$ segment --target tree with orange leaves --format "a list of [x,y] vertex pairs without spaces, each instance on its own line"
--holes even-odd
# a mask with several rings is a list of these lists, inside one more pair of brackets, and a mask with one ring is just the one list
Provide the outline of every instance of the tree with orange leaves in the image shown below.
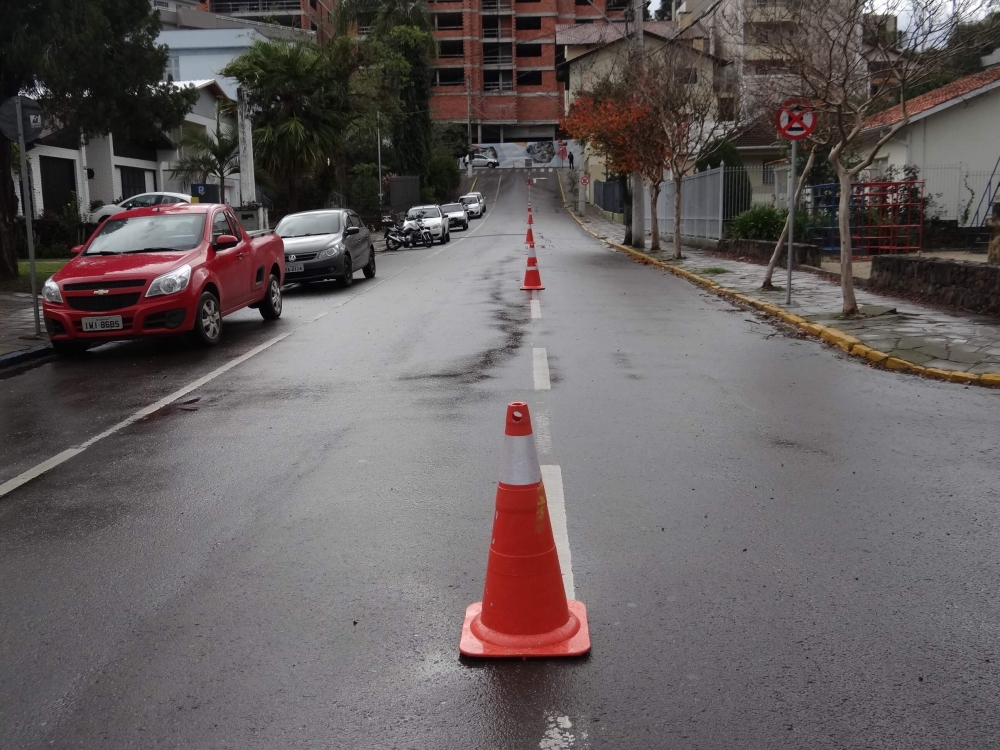
[[651,109],[619,81],[608,79],[595,86],[593,91],[583,93],[575,99],[563,127],[576,139],[589,142],[596,151],[604,157],[608,171],[623,174],[640,172],[649,191],[651,206],[651,250],[659,250],[659,228],[655,207],[659,195],[668,154],[665,148],[659,121],[654,117]]

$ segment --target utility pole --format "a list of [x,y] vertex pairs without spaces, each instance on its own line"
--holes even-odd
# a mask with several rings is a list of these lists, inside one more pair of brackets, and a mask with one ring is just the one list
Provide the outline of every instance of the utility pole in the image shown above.
[[[631,177],[632,185],[632,245],[636,248],[643,248],[645,244],[645,228],[644,189],[642,177],[639,172],[634,172]],[[634,51],[636,64],[640,64],[644,55],[643,20],[645,5],[644,0],[633,0],[633,12],[635,28],[634,39]],[[651,206],[651,210],[655,210],[655,206]]]
[[379,201],[379,211],[381,212],[384,206],[383,199],[382,169],[381,162],[381,147],[380,124],[380,113],[377,109],[376,116],[377,122],[376,127],[377,145],[378,179]]
[[466,75],[467,99],[468,142],[467,165],[467,175],[471,178],[473,174],[472,153],[472,133],[471,80],[471,76]]

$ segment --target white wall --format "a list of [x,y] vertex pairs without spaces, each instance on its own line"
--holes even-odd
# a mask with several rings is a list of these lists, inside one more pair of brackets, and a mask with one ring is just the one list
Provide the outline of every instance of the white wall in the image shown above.
[[[42,189],[41,171],[39,157],[45,156],[71,160],[75,163],[76,192],[81,208],[81,216],[85,217],[89,208],[90,194],[88,181],[85,169],[87,156],[87,152],[85,147],[76,150],[37,144],[27,154],[29,171],[31,175],[30,179],[36,216],[41,216],[45,210]],[[20,198],[20,188],[17,174],[12,171],[12,178],[15,184],[18,202],[17,215],[23,215],[23,209]]]

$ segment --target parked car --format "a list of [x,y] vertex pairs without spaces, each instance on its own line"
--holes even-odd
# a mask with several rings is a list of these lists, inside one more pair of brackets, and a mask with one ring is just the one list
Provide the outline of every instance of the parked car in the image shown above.
[[291,282],[306,283],[336,278],[343,287],[352,285],[355,271],[361,269],[367,279],[376,275],[375,253],[369,230],[354,211],[347,209],[324,209],[287,215],[279,222],[275,230],[284,242],[286,281]]
[[102,206],[91,213],[90,218],[91,223],[99,223],[110,216],[128,210],[156,205],[171,205],[181,203],[191,203],[192,199],[190,195],[168,192],[150,192],[133,196],[117,204],[110,204]]
[[473,154],[472,161],[474,167],[482,167],[495,168],[499,166],[499,160],[493,157],[481,153]]
[[469,226],[469,215],[465,207],[461,202],[441,205],[441,209],[447,218],[449,223],[449,228],[455,226],[467,230]]
[[482,202],[476,194],[468,194],[460,197],[459,201],[463,204],[470,218],[481,218],[484,212],[484,207]]
[[480,192],[476,191],[469,194],[476,196],[479,200],[481,204],[484,214],[487,209],[487,204],[484,195]]
[[44,323],[56,352],[66,354],[79,353],[90,346],[116,339],[186,333],[198,344],[213,345],[220,341],[224,316],[245,307],[257,308],[267,321],[281,316],[284,267],[282,240],[272,232],[251,239],[227,205],[181,203],[129,210],[106,219],[84,245],[73,248],[74,257],[42,286]]
[[420,219],[430,231],[433,238],[444,244],[450,241],[449,223],[442,212],[440,206],[433,205],[411,207],[407,213],[404,225],[404,230],[417,226],[415,220]]

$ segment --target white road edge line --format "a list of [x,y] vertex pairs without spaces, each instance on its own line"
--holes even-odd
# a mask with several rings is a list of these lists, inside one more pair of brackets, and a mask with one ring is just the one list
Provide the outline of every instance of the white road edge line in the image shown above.
[[533,348],[533,377],[535,390],[551,390],[549,369],[547,357],[547,350],[544,348]]
[[329,311],[325,312],[324,312],[309,320],[307,322],[312,323],[310,322],[315,322],[324,317],[330,312]]
[[568,534],[567,518],[561,469],[560,465],[542,465],[540,468],[548,506],[550,521],[559,559],[567,599],[575,599],[575,589],[571,553]]
[[247,352],[197,379],[180,389],[137,411],[125,419],[77,446],[67,449],[0,485],[0,497],[4,496],[26,483],[81,453],[99,441],[112,435],[175,401],[262,352],[291,335],[291,331],[270,339]]
[[530,302],[531,319],[541,319],[542,316],[540,304],[540,300],[532,299]]

